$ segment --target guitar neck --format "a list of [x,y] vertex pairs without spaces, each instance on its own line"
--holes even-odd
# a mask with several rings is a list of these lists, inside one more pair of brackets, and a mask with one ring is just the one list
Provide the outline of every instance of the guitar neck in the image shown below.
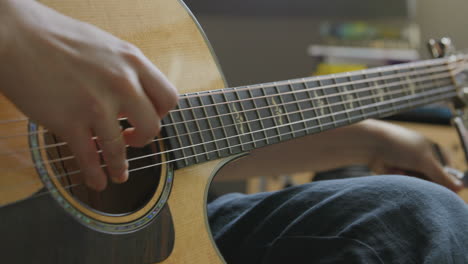
[[165,135],[173,135],[166,140],[172,154],[171,160],[175,161],[176,169],[199,163],[248,151],[257,148],[351,124],[370,118],[381,118],[434,102],[446,100],[456,96],[456,86],[453,79],[454,64],[448,59],[437,59],[421,62],[382,67],[363,71],[286,81],[182,95],[177,109],[173,110],[163,121]]

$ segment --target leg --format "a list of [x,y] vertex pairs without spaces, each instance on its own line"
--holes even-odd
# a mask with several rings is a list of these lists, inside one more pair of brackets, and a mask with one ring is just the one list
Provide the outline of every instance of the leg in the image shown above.
[[233,194],[219,198],[208,206],[209,217],[213,234],[220,249],[228,263],[396,263],[468,263],[468,210],[468,206],[454,194],[443,187],[425,181],[402,176],[376,176],[362,178],[317,182],[276,192],[251,195]]

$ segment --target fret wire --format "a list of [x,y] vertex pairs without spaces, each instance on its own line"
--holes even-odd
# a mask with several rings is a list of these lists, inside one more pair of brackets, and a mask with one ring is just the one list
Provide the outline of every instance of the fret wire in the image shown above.
[[[437,79],[430,81],[433,83],[435,83],[435,87],[440,87],[440,80],[439,78],[435,78]],[[424,84],[424,81],[415,81],[415,83],[417,87]],[[430,69],[430,66],[427,64],[423,66],[425,70],[426,69]],[[417,74],[417,78],[421,77],[421,74]],[[426,91],[427,89],[428,88],[424,88],[423,91]],[[422,77],[424,77],[423,75]],[[431,89],[430,87],[429,89]]]
[[453,80],[454,85],[456,85],[456,78],[455,69],[453,67],[449,67],[453,65],[454,65],[455,62],[453,61],[447,60],[449,61],[444,62],[445,66],[446,66],[447,70],[451,76],[452,82]]
[[[369,80],[364,80],[366,79],[362,80],[355,81],[352,83],[347,83],[341,85],[350,84],[355,85],[358,83],[364,83],[370,81]],[[262,96],[256,97],[256,99],[265,98],[271,98],[271,96],[268,96],[266,93]],[[322,89],[336,88],[337,87],[333,85],[329,85],[326,87],[322,87]],[[310,89],[315,95],[315,91],[311,88],[307,88],[309,92]],[[391,76],[389,79],[390,79],[393,77],[394,79],[396,78],[395,76]],[[295,93],[293,92],[289,92],[287,93],[283,93],[286,94]],[[363,90],[372,90],[369,88],[365,89]],[[318,98],[322,99],[325,97],[320,97]],[[444,74],[447,74],[445,70]],[[233,100],[237,102],[239,100]],[[433,72],[438,72],[436,71],[430,71]],[[443,73],[439,73],[438,75],[442,74]],[[405,81],[401,81],[399,82],[403,82]],[[206,105],[209,106],[211,105]],[[392,67],[394,67],[393,65]]]
[[317,104],[314,102],[316,102],[315,97],[314,98],[311,94],[311,88],[308,87],[307,81],[304,81],[303,83],[307,92],[308,96],[311,100],[310,101],[311,104],[316,117],[317,117],[317,123],[318,121],[320,131],[323,131],[323,127],[321,123],[320,116],[317,109]]
[[[395,95],[399,98],[405,97],[406,95],[404,92],[403,86],[399,85],[395,85],[397,86],[392,86],[393,88],[394,89],[398,91]],[[398,76],[397,73],[398,75],[397,67],[393,65],[391,69],[392,69],[392,76]],[[390,80],[395,80],[396,82],[401,83],[401,79],[395,77]],[[396,107],[400,104],[405,103],[402,101],[398,102],[395,102]],[[397,107],[396,109],[398,109]]]
[[[443,93],[448,93],[446,92],[451,90],[453,89],[442,88],[441,91],[437,91],[437,93],[436,93],[433,91],[429,92],[432,94],[436,94],[435,95]],[[382,103],[377,102],[370,105],[366,105],[362,108],[376,108],[377,104],[378,105]],[[341,111],[336,113],[333,113],[326,116],[335,116],[341,114],[343,114],[346,110],[345,111]],[[269,128],[267,128],[267,130],[274,129],[279,127],[283,127],[288,125],[280,125],[280,126]],[[447,98],[452,97],[454,92],[452,90],[452,95],[448,95]],[[389,101],[385,102],[383,103],[385,104],[392,103]],[[300,121],[294,122],[297,123],[302,122],[302,120]],[[331,123],[327,123],[327,125],[329,124],[333,124],[333,122],[329,122]],[[406,104],[412,106],[410,105],[412,104],[408,103]],[[378,113],[380,112],[375,112]]]
[[[391,100],[393,100],[394,99],[393,95],[390,91],[390,89],[388,83],[386,79],[383,79],[384,92],[388,95]],[[378,76],[383,77],[384,77],[383,73],[381,72],[383,71],[378,71]],[[393,109],[395,108],[395,104],[393,102],[390,107]]]
[[[408,90],[405,88],[407,88],[406,83],[406,77],[405,80],[402,80],[402,76],[400,75],[399,75],[398,79],[400,79],[400,81],[404,81],[404,83],[400,85],[404,88],[402,90],[405,96],[408,96]],[[396,72],[400,74],[401,74],[401,69],[397,68]],[[408,103],[411,103],[411,99],[409,98],[407,99]],[[396,69],[396,66],[395,67]]]
[[[235,97],[239,100],[240,110],[243,112],[241,113],[246,113],[246,112],[242,104],[241,98],[236,90],[234,90],[234,93]],[[249,121],[248,115],[246,114],[244,114],[244,116],[247,122],[247,126],[249,130],[253,132],[253,130]],[[253,133],[249,135],[251,136],[250,137],[255,141],[254,135]],[[255,142],[254,145],[255,148],[257,148],[257,143]]]
[[[269,103],[267,99],[265,99],[267,106],[268,106],[267,109],[270,113],[272,117],[274,117],[274,113],[271,108],[271,104]],[[278,127],[276,129],[278,136],[279,140],[282,141],[282,139],[280,135],[281,133]],[[268,95],[267,94],[265,90],[264,86],[261,86],[261,91],[264,95]],[[274,118],[273,118],[273,123],[277,124],[276,123],[276,119]]]
[[404,88],[407,94],[411,95],[412,93],[411,89],[410,80],[407,78],[409,78],[407,74],[407,72],[403,72],[405,75],[402,77],[400,77],[405,79],[403,80],[407,81],[403,84],[402,85]]
[[[176,139],[179,144],[181,147],[184,146],[184,145],[179,135],[181,134],[178,129],[176,125],[171,126],[173,127],[176,133]],[[174,118],[172,117],[172,113],[170,113],[167,115],[171,122],[172,123],[174,123]],[[187,150],[185,148],[181,150],[184,157],[189,156],[186,153]],[[188,166],[189,164],[188,160],[186,159],[184,159],[185,166]],[[182,112],[178,112],[179,114]],[[181,114],[182,120],[183,118]],[[187,132],[189,132],[188,130]]]
[[[407,74],[405,78],[406,78],[407,82],[405,86],[410,94],[414,94],[416,93],[417,79],[412,79],[412,76],[416,77],[420,74],[419,73],[415,73],[413,68],[409,67],[411,68],[408,69],[410,74]],[[423,95],[424,97],[424,94]]]
[[[322,94],[325,95],[325,99],[327,106],[328,104],[328,109],[330,113],[333,113],[334,112],[330,105],[329,96],[326,95],[329,95],[325,92],[323,88],[319,88],[322,90]],[[331,117],[333,121],[332,123],[335,123],[336,122],[335,117],[333,114]],[[319,82],[319,86],[322,87],[323,85],[321,80],[317,81]]]
[[[276,90],[278,97],[280,101],[280,105],[276,106],[279,107],[283,106],[283,111],[285,112],[285,116],[289,125],[289,127],[292,132],[293,137],[295,137],[294,128],[292,127],[290,118],[287,112],[288,112],[286,108],[287,107],[284,107],[285,104],[283,99],[281,95],[281,93],[278,87],[279,86],[274,86],[275,91]],[[282,118],[280,115],[279,119],[282,120]],[[280,108],[279,108],[280,110],[282,109]],[[281,120],[280,124],[282,122]],[[281,111],[280,112],[281,114]],[[276,113],[275,114],[276,116]]]
[[[199,123],[199,119],[198,119],[194,110],[193,107],[192,103],[190,102],[190,98],[188,98],[187,101],[187,103],[191,111],[191,112],[194,117],[194,121],[197,131],[199,134],[201,141],[202,144],[201,145],[205,153],[206,152],[207,152],[207,147],[205,143],[206,142],[202,132],[200,131],[202,130]],[[210,160],[210,158],[207,153],[206,160]],[[200,107],[203,109],[205,109],[205,107]],[[206,119],[208,119],[208,116],[206,116]],[[196,96],[199,98],[200,98],[200,96]],[[200,99],[199,99],[200,101],[202,100]],[[198,94],[200,93],[195,93]]]
[[[249,95],[252,99],[252,101],[256,111],[255,112],[259,120],[262,118],[258,109],[259,108],[257,102],[256,103],[256,98],[254,97],[251,89],[248,90]],[[260,120],[259,123],[261,128],[264,129],[265,129],[264,125],[262,120]],[[268,138],[266,131],[263,131],[265,138]],[[266,144],[269,145],[270,143],[268,139],[266,139]]]
[[[376,81],[373,81],[373,83],[368,82],[369,87],[373,88],[372,90],[371,88],[371,93],[375,96],[373,100],[374,100],[375,103],[376,99],[378,102],[383,102],[384,100],[384,98],[382,98],[381,91],[379,86],[381,86],[376,83]],[[381,111],[380,107],[378,104],[376,107],[378,113],[382,112]],[[368,74],[365,73],[363,74],[365,79],[369,79]]]
[[[344,102],[348,101],[346,100],[348,99],[344,98],[343,92],[349,91],[348,90],[346,86],[340,86],[344,89],[343,90],[338,87],[338,92],[340,95],[340,97],[341,99],[344,104],[344,109],[346,109],[346,102],[345,104]],[[351,121],[350,116],[350,112],[346,112],[346,115],[349,121],[350,123]],[[348,106],[351,111],[353,110],[353,103],[351,102],[349,106]],[[334,82],[334,83],[338,85],[338,83],[335,77]]]
[[[441,88],[437,91],[431,91],[427,93],[429,93],[433,96],[435,96],[439,94],[443,94],[448,96],[446,97],[449,98],[456,94],[453,90],[453,88]],[[342,114],[343,114],[348,110],[343,110],[345,111],[341,111],[334,113],[328,114],[324,117],[332,116],[336,116]],[[363,106],[363,108],[370,108],[368,109],[375,108],[376,110],[376,105],[381,104],[381,103],[374,103],[372,104]],[[274,127],[266,128],[266,130],[277,129],[280,127],[288,126],[286,125],[281,125]],[[390,99],[389,101],[382,103],[384,104],[391,104],[391,103]],[[409,95],[409,97],[416,97],[421,95],[419,93],[418,95],[414,96]],[[411,106],[414,104],[408,103],[404,104],[406,105]],[[326,123],[326,125],[333,124],[333,120],[332,122]],[[235,135],[235,136],[231,136],[227,138],[232,138],[236,136],[238,135]],[[293,123],[298,123],[302,122],[302,120],[300,121],[295,122]],[[451,95],[447,92],[452,91]],[[245,133],[243,134],[254,133],[252,132],[247,132],[249,133]],[[375,113],[379,114],[379,112],[373,112],[371,113]],[[314,119],[310,119],[308,120],[312,120]]]
[[[306,119],[304,115],[303,110],[300,104],[299,105],[299,100],[296,94],[297,93],[293,93],[293,97],[301,117],[304,122],[304,128],[306,128],[307,130],[306,129],[306,134],[310,133],[309,131],[307,128],[308,127],[305,120]],[[290,82],[288,85],[292,91],[294,88],[293,86]]]
[[[386,83],[384,83],[381,85],[380,86],[379,81],[374,81],[375,88],[375,92],[376,91],[380,101],[385,101],[385,87],[387,87]],[[382,110],[382,107],[378,107],[378,109],[381,113]],[[377,77],[375,78],[378,78],[379,77],[379,73],[377,71]]]
[[[458,64],[460,64],[460,61],[454,62],[447,61],[445,62],[446,70],[445,70],[449,75],[449,76],[445,78],[450,78],[451,82],[454,87],[458,87],[455,75],[458,74],[455,70],[459,68]],[[428,63],[426,63],[426,66],[429,66],[429,70],[430,69],[434,68]],[[437,80],[438,85],[440,85],[439,81],[442,81],[439,79]],[[456,66],[452,67],[451,66],[455,65],[456,62]]]
[[[413,73],[416,72],[414,68],[413,69],[411,66],[410,71],[411,74],[406,75],[409,82],[408,85],[412,94],[416,94],[416,90],[419,85],[418,81],[417,81],[420,76],[419,73],[415,73],[414,75],[415,79],[412,79]],[[425,91],[425,89],[422,90]],[[424,92],[423,95],[424,97]]]
[[[355,95],[354,97],[358,100],[356,100],[359,106],[361,113],[361,115],[365,117],[366,115],[365,111],[362,108],[362,99],[359,95],[359,90],[360,89],[356,88],[355,84],[351,84],[352,89],[355,93]],[[347,77],[348,81],[352,83],[352,79],[350,74],[347,74]]]
[[[211,134],[213,139],[217,139],[213,129],[212,123],[211,123],[212,121],[209,114],[208,113],[206,107],[204,107],[204,105],[202,98],[200,96],[196,97],[198,98],[200,105],[201,106],[203,106],[202,109],[204,114],[207,118],[206,122],[207,122],[209,129],[208,129]],[[217,141],[215,141],[215,146],[218,151],[218,157],[221,157],[222,155],[219,149],[220,149],[219,145]],[[208,155],[207,158],[209,159]]]
[[[422,86],[424,86],[424,81],[418,81],[419,79],[420,78],[425,76],[418,73],[415,82],[416,88]],[[440,85],[440,79],[438,78],[434,79],[436,80],[430,81],[435,84],[436,87],[439,87]],[[427,91],[429,89],[429,90],[433,88],[424,88],[423,87],[423,92]],[[424,69],[428,69],[428,64],[424,65]]]
[[[423,100],[426,101],[438,101],[443,99],[444,98],[449,98],[454,96],[455,94],[455,92],[453,90],[451,94],[450,94],[445,91],[446,89],[442,89],[443,91],[438,91],[438,93],[434,93],[434,97],[438,96],[438,95],[442,94],[445,95],[441,97],[426,99],[421,97],[419,101]],[[401,105],[400,107],[401,109],[405,109],[414,105],[415,104],[407,103],[405,105]],[[370,116],[382,114],[378,112],[371,112],[373,113]],[[359,116],[352,119],[360,120],[363,117],[361,116]],[[328,123],[324,124],[326,125],[331,125],[334,123],[332,122]],[[370,108],[376,108],[373,106],[364,106]],[[268,128],[268,130],[272,129],[276,129],[273,127],[272,128]],[[332,115],[336,115],[341,113],[335,113]],[[306,130],[308,128],[306,128],[302,130]],[[389,109],[390,111],[393,109]]]
[[[437,87],[441,87],[440,80],[438,77],[435,81]],[[428,63],[427,65],[426,63],[425,68],[430,70],[432,67],[432,65],[431,67]]]
[[225,136],[226,141],[228,147],[228,151],[230,154],[234,154],[230,142],[226,138],[228,138],[228,134],[226,130],[226,126],[227,127],[224,123],[223,119],[220,117],[223,116],[219,113],[221,113],[218,108],[218,104],[216,104],[216,102],[212,94],[211,93],[209,97],[214,104],[214,108],[216,113],[217,118],[218,118],[222,128],[222,132]]
[[[369,81],[367,80],[362,80],[354,82],[351,84],[355,85],[357,83],[361,83]],[[271,98],[271,96],[269,97],[265,92],[264,95],[259,97],[255,97],[258,98]],[[326,88],[335,88],[337,87],[333,85],[329,85],[331,86]],[[321,97],[319,98],[325,98],[325,96]],[[308,88],[306,89],[312,89],[310,88],[306,87]],[[289,94],[288,92],[287,94]],[[322,88],[323,90],[323,87]]]
[[[190,133],[191,130],[188,126],[188,121],[187,122],[183,122],[183,124],[187,132],[191,134],[189,134],[188,138],[190,142],[190,143],[192,146],[196,145],[192,142],[194,142],[193,138],[195,133]],[[200,163],[198,155],[196,156],[195,157],[195,161],[196,163]],[[181,114],[181,115],[184,120],[186,119],[184,114],[186,112],[182,111]],[[192,147],[192,151],[195,153],[197,153],[197,151],[195,147]],[[185,98],[187,102],[189,99],[189,98]],[[196,122],[195,120],[189,120],[191,121]],[[190,105],[189,101],[187,104]],[[196,116],[193,117],[196,119]],[[187,108],[186,110],[188,110]],[[188,120],[190,119],[187,119]]]
[[[237,111],[233,111],[232,106],[231,108],[231,103],[227,98],[226,95],[226,93],[223,93],[222,95],[225,100],[230,111],[229,115],[228,115],[232,121],[232,122],[234,125],[235,131],[237,131],[237,136],[239,140],[240,143],[242,143],[241,132],[236,124],[238,124],[237,123],[233,115],[233,113],[237,113]],[[243,145],[241,145],[241,149],[244,153],[245,150]],[[231,102],[233,103],[235,103],[236,102]],[[229,91],[232,92],[232,91],[233,90]],[[239,113],[238,113],[239,115],[241,114]]]
[[[454,96],[456,94],[454,93],[450,94],[444,94],[444,96],[441,96],[436,98],[432,98],[426,99],[427,98],[422,98],[418,101],[424,101],[422,102],[417,102],[416,104],[406,103],[406,105],[400,106],[401,110],[406,109],[415,105],[427,104],[426,103],[426,101],[433,102],[444,100]],[[376,115],[381,115],[388,114],[384,111],[383,113],[375,112],[371,113],[370,117],[371,116]],[[353,119],[360,120],[364,117],[361,116],[357,116],[359,117],[353,117]],[[390,108],[386,110],[388,112],[392,112],[392,109]],[[324,124],[325,126],[329,125],[333,125],[333,121],[332,123]],[[357,121],[352,121],[355,122]]]

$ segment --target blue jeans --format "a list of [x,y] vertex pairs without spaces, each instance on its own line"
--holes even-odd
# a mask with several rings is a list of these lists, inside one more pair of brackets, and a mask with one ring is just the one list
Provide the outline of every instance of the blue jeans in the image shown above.
[[208,205],[208,215],[213,235],[220,250],[228,263],[291,263],[295,264],[308,263],[424,263],[468,263],[468,206],[457,196],[445,188],[426,181],[403,176],[374,176],[359,178],[316,182],[275,192],[250,195],[238,194],[229,194],[219,198]]

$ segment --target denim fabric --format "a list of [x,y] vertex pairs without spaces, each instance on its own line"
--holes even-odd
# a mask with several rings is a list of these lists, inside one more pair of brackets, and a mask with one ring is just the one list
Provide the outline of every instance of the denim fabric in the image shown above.
[[275,192],[250,195],[240,194],[229,194],[219,198],[208,205],[208,215],[213,235],[221,252],[229,264],[270,263],[405,263],[457,263],[464,264],[468,263],[468,206],[457,196],[445,188],[425,181],[403,176],[374,176],[361,178],[316,182]]

